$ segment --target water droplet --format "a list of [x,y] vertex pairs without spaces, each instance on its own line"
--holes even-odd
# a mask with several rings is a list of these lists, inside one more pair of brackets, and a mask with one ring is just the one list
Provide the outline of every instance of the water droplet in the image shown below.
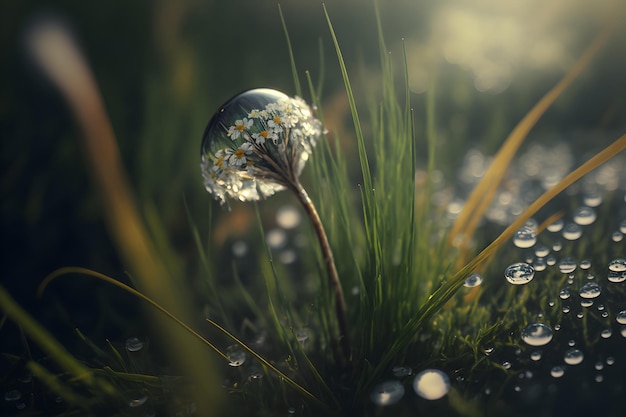
[[562,311],[565,315],[566,314],[570,312],[570,307],[566,305],[562,307]]
[[583,362],[584,356],[583,352],[581,350],[573,348],[574,349],[568,349],[564,354],[564,360],[566,364],[571,365],[577,365]]
[[292,229],[297,227],[301,222],[301,217],[300,213],[297,208],[291,205],[284,205],[277,210],[276,217],[277,224],[281,227],[285,229]]
[[490,346],[484,349],[484,354],[487,356],[491,355],[494,351],[495,350],[494,347]]
[[620,258],[618,258],[611,261],[608,266],[610,271],[617,272],[622,272],[626,271],[626,259]]
[[597,207],[602,203],[603,199],[602,194],[598,191],[592,191],[585,193],[583,196],[583,202],[586,206],[593,207]]
[[625,272],[621,272],[609,271],[607,277],[608,281],[615,283],[620,283],[626,281],[626,270]]
[[22,395],[20,391],[14,389],[6,392],[4,397],[5,401],[12,402],[20,400],[22,397]]
[[147,402],[148,398],[148,396],[143,392],[138,392],[133,395],[128,404],[131,408],[139,407],[143,405]]
[[626,338],[626,325],[622,325],[621,327],[620,325],[620,333],[622,337]]
[[504,361],[502,364],[502,367],[507,370],[511,368],[512,364],[508,361]]
[[405,389],[401,382],[397,381],[388,381],[380,384],[376,386],[373,390],[370,395],[370,400],[375,404],[381,406],[385,406],[392,405],[396,403],[403,397],[405,393]]
[[464,286],[467,287],[471,288],[479,286],[483,282],[483,278],[481,274],[477,273],[473,273],[465,279]]
[[605,362],[606,362],[607,365],[612,366],[615,362],[615,361],[614,357],[607,357]]
[[553,243],[552,248],[553,251],[558,252],[562,249],[562,243],[558,241]]
[[538,257],[546,257],[550,252],[548,247],[544,245],[537,245],[535,248],[535,255]]
[[546,260],[547,265],[552,266],[556,264],[556,258],[552,255],[551,255],[547,257]]
[[597,216],[595,210],[590,207],[583,206],[578,208],[574,211],[573,218],[574,222],[579,225],[590,225],[596,220]]
[[535,270],[538,271],[543,271],[547,268],[547,264],[545,259],[543,258],[535,258],[532,264]]
[[547,344],[551,341],[553,337],[553,333],[551,328],[547,325],[542,323],[534,323],[527,326],[522,330],[521,335],[522,340],[527,344],[533,346],[542,346]]
[[259,380],[263,378],[263,372],[260,366],[256,365],[252,365],[248,370],[247,373],[248,377],[248,381],[253,382],[251,381]]
[[283,229],[276,228],[269,230],[266,234],[266,241],[268,246],[273,249],[280,249],[284,247],[287,242],[287,235]]
[[624,237],[623,233],[617,231],[612,234],[611,239],[612,241],[617,243],[622,241]]
[[237,345],[232,345],[227,348],[226,353],[226,357],[227,355],[229,361],[229,365],[233,367],[237,367],[241,366],[245,363],[246,359],[246,352],[242,348]]
[[587,308],[593,305],[593,300],[591,299],[582,299],[581,302],[581,306],[585,308]]
[[612,335],[612,330],[609,328],[608,328],[601,331],[601,337],[605,339],[610,338]]
[[209,122],[202,139],[201,162],[202,173],[206,190],[223,204],[229,198],[245,201],[253,201],[268,197],[285,188],[283,184],[291,178],[299,176],[311,152],[322,132],[321,122],[312,116],[311,108],[301,99],[289,97],[279,91],[268,89],[253,89],[242,93],[234,97],[221,107]]
[[564,220],[561,218],[558,219],[546,227],[549,232],[558,232],[562,230],[564,226]]
[[529,282],[533,279],[534,275],[534,268],[530,265],[526,263],[516,263],[507,267],[504,273],[504,275],[508,282],[514,285],[518,285],[525,284]]
[[559,297],[564,300],[570,298],[571,294],[571,292],[569,288],[564,288],[560,290]]
[[588,282],[580,288],[579,293],[580,297],[588,299],[595,298],[599,296],[601,292],[601,287],[596,283],[592,282]]
[[596,375],[595,380],[598,384],[599,383],[603,381],[603,376],[601,375]]
[[584,270],[587,270],[591,268],[591,262],[588,260],[582,260],[580,263],[580,268]]
[[570,257],[566,257],[559,261],[558,266],[559,269],[561,273],[568,274],[573,272],[576,268],[577,267],[576,260]]
[[527,227],[523,227],[514,234],[513,243],[519,248],[528,248],[532,247],[536,243],[537,239],[534,231]]
[[562,232],[562,236],[566,239],[571,241],[579,239],[582,235],[582,229],[578,224],[574,223],[569,223],[563,228]]
[[554,328],[555,331],[559,331],[561,329],[561,325],[560,324],[556,324],[554,327]]
[[624,221],[621,221],[619,227],[619,231],[622,233],[626,233],[626,220],[622,220]]
[[584,313],[582,312],[580,312],[576,314],[576,316],[578,319],[582,319],[584,317]]
[[441,398],[448,393],[450,386],[450,381],[447,375],[441,371],[436,369],[427,369],[417,374],[413,383],[413,390],[421,397],[428,400],[436,400]]
[[563,376],[565,372],[565,370],[563,366],[557,366],[559,365],[552,367],[550,372],[551,376],[555,378],[559,378]]
[[237,257],[241,257],[245,256],[248,252],[248,246],[246,242],[241,240],[236,240],[238,241],[233,242],[231,249],[233,255]]
[[412,374],[412,368],[405,366],[393,366],[392,371],[393,375],[397,377],[404,377],[408,376]]
[[542,352],[540,351],[533,351],[530,356],[530,359],[533,361],[538,361],[540,360],[542,356]]
[[295,334],[297,339],[299,343],[304,345],[305,344],[309,341],[309,332],[305,329],[299,329],[301,330],[297,330]]
[[604,366],[603,362],[599,361],[597,362],[596,362],[595,366],[594,366],[596,370],[600,371],[601,370],[605,367]]
[[621,310],[616,316],[616,321],[620,324],[626,324],[626,310]]
[[568,346],[572,347],[576,345],[576,344],[575,340],[571,339],[568,342]]
[[125,347],[128,352],[136,352],[141,350],[144,346],[144,342],[138,338],[136,337],[132,337],[127,339],[125,343]]

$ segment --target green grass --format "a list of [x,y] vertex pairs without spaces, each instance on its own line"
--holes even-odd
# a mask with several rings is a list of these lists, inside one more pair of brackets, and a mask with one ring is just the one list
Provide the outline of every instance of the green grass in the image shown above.
[[[97,174],[106,201],[116,207],[110,221],[130,266],[133,281],[145,294],[97,272],[70,267],[56,271],[42,284],[42,290],[61,275],[77,273],[98,278],[129,292],[159,312],[148,319],[163,329],[164,339],[180,341],[180,346],[163,344],[182,374],[201,387],[229,394],[214,394],[230,412],[254,411],[258,415],[282,415],[291,408],[301,415],[378,415],[368,398],[373,386],[389,378],[393,365],[411,366],[415,371],[431,367],[442,368],[450,377],[461,376],[468,382],[457,381],[441,409],[461,415],[478,415],[483,403],[472,398],[485,386],[512,379],[516,374],[483,353],[488,345],[500,352],[521,348],[515,332],[535,319],[537,309],[548,304],[564,283],[562,275],[551,272],[543,288],[499,286],[486,282],[480,292],[461,289],[464,279],[475,270],[487,271],[495,254],[526,221],[562,191],[626,147],[624,135],[539,198],[483,250],[466,244],[473,238],[485,244],[476,227],[512,158],[534,124],[599,50],[601,36],[569,74],[535,106],[514,130],[452,229],[442,228],[444,213],[431,204],[433,190],[429,181],[437,166],[435,85],[426,98],[426,126],[416,126],[405,56],[400,59],[404,76],[400,81],[394,77],[396,61],[388,54],[377,14],[381,68],[380,96],[371,97],[365,113],[355,98],[355,88],[328,13],[324,10],[344,84],[356,140],[355,153],[347,156],[339,141],[321,140],[311,159],[303,182],[313,198],[330,241],[347,302],[352,344],[351,368],[339,363],[332,350],[338,325],[334,310],[335,299],[313,229],[308,224],[301,226],[309,241],[299,274],[280,264],[266,244],[262,202],[254,206],[259,232],[251,239],[259,247],[254,272],[243,281],[241,264],[214,259],[219,249],[212,246],[211,231],[198,226],[203,215],[186,206],[189,236],[197,251],[204,298],[209,307],[207,321],[199,324],[185,307],[186,291],[166,291],[184,284],[184,260],[178,259],[150,193],[153,188],[168,181],[152,175],[147,149],[144,174],[152,179],[141,186],[140,208],[115,192],[111,180]],[[75,408],[92,413],[109,398],[136,387],[148,391],[162,404],[171,401],[182,407],[176,396],[167,397],[168,379],[157,374],[158,365],[136,373],[130,360],[112,345],[100,351],[97,344],[82,336],[82,341],[108,363],[83,365],[64,349],[5,293],[0,291],[2,310],[61,367],[58,375],[30,360],[27,367],[45,385]],[[305,74],[310,97],[324,119],[320,84],[308,70]],[[593,323],[607,324],[601,316],[592,313],[582,321],[585,347],[598,342],[589,329]],[[237,345],[249,355],[244,367],[228,367],[228,346]],[[297,93],[303,92],[286,25],[281,11]],[[210,415],[214,407],[199,392],[188,394],[203,415]],[[546,312],[545,323],[562,323],[565,315],[559,309]],[[349,165],[356,157],[360,169],[358,189],[353,185]],[[130,219],[136,227],[136,237],[122,231],[120,219]],[[307,328],[311,340],[304,345],[297,340],[297,330]],[[250,378],[250,363],[260,368],[263,378]],[[415,183],[417,170],[426,172],[426,184]],[[416,155],[420,143],[427,143],[428,156]],[[257,347],[252,340],[264,332],[266,343]],[[303,290],[305,279],[312,279],[314,290]],[[412,413],[410,400],[399,413]],[[234,277],[226,289],[222,276]],[[229,379],[218,389],[216,377]],[[120,166],[119,184],[127,184]],[[304,293],[305,302],[296,298]]]

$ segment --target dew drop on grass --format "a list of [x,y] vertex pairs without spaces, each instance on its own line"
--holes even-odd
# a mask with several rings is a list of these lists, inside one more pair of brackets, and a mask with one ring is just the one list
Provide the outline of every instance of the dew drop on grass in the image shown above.
[[613,357],[607,357],[605,362],[606,362],[607,365],[612,366],[615,362],[615,358]]
[[535,232],[531,228],[527,227],[523,227],[515,233],[513,240],[513,244],[519,248],[529,248],[535,245],[537,240]]
[[593,300],[591,299],[582,299],[581,302],[581,307],[587,308],[593,305]]
[[567,223],[569,224],[565,225],[562,231],[562,236],[567,240],[571,241],[579,239],[582,235],[582,229],[578,224],[574,223]]
[[553,251],[558,252],[562,249],[562,243],[557,241],[553,243],[552,248]]
[[602,338],[606,339],[611,337],[612,335],[612,330],[609,328],[602,330],[600,334]]
[[577,267],[576,260],[570,257],[566,257],[566,258],[561,259],[558,264],[558,267],[561,273],[568,274],[573,272],[576,268]]
[[229,365],[233,367],[237,367],[241,366],[245,363],[246,359],[246,352],[241,348],[237,345],[232,345],[227,348],[226,355],[229,361]]
[[626,338],[626,325],[622,325],[624,326],[620,326],[620,333],[622,337]]
[[535,255],[538,257],[544,257],[548,255],[550,251],[548,247],[544,245],[537,245],[535,248]]
[[538,271],[544,271],[547,267],[547,263],[545,259],[543,258],[535,258],[532,264],[535,270]]
[[594,366],[596,370],[600,371],[601,370],[604,368],[604,363],[600,361],[596,362],[595,366]]
[[370,400],[375,404],[379,406],[385,406],[392,405],[396,403],[403,397],[405,393],[405,389],[401,382],[397,381],[386,381],[376,386],[372,391],[370,395]]
[[565,372],[565,370],[563,366],[558,365],[553,367],[552,366],[550,373],[553,378],[559,378],[563,376]]
[[445,396],[448,392],[450,388],[450,381],[448,376],[442,371],[435,369],[426,369],[416,375],[413,384],[414,391],[421,397],[428,400],[436,400]]
[[471,288],[479,286],[483,282],[483,278],[481,274],[477,273],[472,274],[466,278],[463,285],[466,287]]
[[131,399],[128,404],[131,408],[139,407],[143,405],[147,402],[148,398],[146,394],[142,392],[138,392]]
[[571,296],[571,292],[569,288],[564,288],[560,290],[559,297],[564,300],[569,298]]
[[626,271],[623,272],[609,271],[607,277],[608,281],[615,283],[620,283],[625,281],[626,279]]
[[504,275],[508,282],[514,285],[520,285],[525,284],[531,281],[534,277],[534,268],[530,265],[526,263],[516,263],[507,267],[504,272]]
[[132,337],[127,339],[125,343],[125,347],[128,352],[136,352],[141,350],[144,346],[144,342],[138,338],[136,337]]
[[586,270],[590,269],[591,267],[591,262],[588,260],[582,260],[579,265],[581,269]]
[[561,218],[559,218],[549,225],[547,226],[547,230],[550,232],[558,232],[562,230],[564,226],[564,220]]
[[583,202],[586,206],[591,207],[597,207],[601,204],[603,200],[602,195],[600,192],[596,191],[590,191],[592,192],[588,192],[583,195]]
[[534,323],[527,326],[522,330],[521,335],[522,340],[527,344],[533,346],[543,346],[547,344],[552,340],[553,336],[553,332],[551,328],[547,325],[542,323]]
[[284,230],[276,228],[268,231],[265,237],[268,246],[273,249],[281,249],[286,245],[287,241],[287,236]]
[[533,361],[538,361],[540,360],[542,356],[542,352],[540,351],[533,351],[530,356],[530,359]]
[[626,270],[626,259],[620,258],[616,258],[610,262],[608,266],[610,271],[617,272],[625,272]]
[[309,339],[309,332],[305,329],[301,329],[296,331],[295,335],[298,342],[303,345],[307,343]]
[[591,299],[595,298],[599,296],[601,292],[601,287],[596,283],[592,282],[588,282],[579,289],[579,294],[581,298],[587,299]]
[[10,402],[19,401],[22,397],[22,395],[20,391],[15,389],[6,392],[4,397],[5,401]]
[[620,223],[619,227],[619,231],[622,233],[626,233],[626,220],[622,220]]
[[410,376],[412,373],[412,368],[405,366],[393,366],[392,371],[393,375],[397,377],[403,377]]
[[569,365],[577,365],[583,362],[584,356],[583,352],[582,351],[578,349],[572,348],[573,349],[568,349],[564,354],[564,362]]
[[613,242],[620,242],[623,240],[623,236],[624,237],[622,232],[617,231],[613,233],[611,238]]
[[565,315],[566,314],[570,312],[570,307],[566,305],[562,307],[562,311]]
[[626,324],[626,310],[621,310],[616,316],[616,321],[620,324]]
[[576,224],[581,225],[590,225],[596,220],[597,216],[595,210],[590,207],[583,206],[576,209],[573,215],[573,219]]

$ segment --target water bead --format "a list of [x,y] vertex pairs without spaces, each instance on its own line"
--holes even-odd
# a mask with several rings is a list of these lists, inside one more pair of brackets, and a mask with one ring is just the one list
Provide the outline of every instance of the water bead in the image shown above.
[[573,215],[573,219],[576,224],[581,225],[590,225],[596,220],[597,216],[595,210],[590,207],[583,206],[576,209]]
[[626,324],[626,310],[621,310],[616,316],[616,321],[620,324]]
[[550,232],[558,232],[562,230],[565,224],[563,219],[561,218],[559,218],[549,225],[547,226],[547,230]]
[[401,382],[397,381],[387,381],[378,385],[374,388],[370,394],[370,400],[375,404],[379,406],[386,406],[396,404],[403,397],[405,393],[405,389]]
[[583,352],[582,351],[578,349],[572,348],[573,349],[568,349],[564,354],[564,362],[569,365],[577,365],[583,362],[584,356]]
[[584,270],[587,270],[591,268],[591,262],[588,260],[582,260],[580,263],[580,268]]
[[571,241],[579,239],[582,235],[582,229],[578,224],[574,223],[569,223],[563,228],[562,233],[563,238],[564,238]]
[[563,258],[558,264],[558,267],[561,273],[568,274],[573,272],[576,268],[577,267],[576,260],[570,257],[565,257],[567,258]]
[[598,362],[596,362],[595,366],[594,366],[596,370],[600,371],[601,370],[604,368],[604,363],[600,361]]
[[593,304],[593,300],[591,299],[582,299],[580,305],[581,303],[581,307],[586,308],[591,307]]
[[540,351],[533,351],[530,356],[530,359],[533,361],[538,361],[540,360],[542,356],[542,352]]
[[534,277],[534,268],[530,265],[526,263],[516,263],[507,267],[504,272],[504,275],[508,282],[514,285],[518,285],[525,284],[531,281]]
[[537,239],[535,233],[531,228],[527,227],[523,227],[515,233],[513,240],[514,245],[520,248],[529,248],[535,245]]
[[204,132],[201,149],[201,166],[205,189],[223,204],[228,199],[236,199],[242,201],[253,201],[268,197],[285,188],[289,179],[297,179],[323,130],[320,121],[313,116],[310,107],[300,98],[291,98],[280,91],[269,89],[252,89],[244,92],[232,98],[219,109],[209,122]]
[[547,325],[542,323],[534,323],[527,326],[522,330],[521,335],[522,340],[527,344],[533,346],[543,346],[547,344],[552,340],[553,336],[553,332],[551,328]]
[[544,271],[547,267],[547,263],[545,259],[546,258],[538,258],[534,259],[532,264],[536,272],[537,271]]
[[535,255],[538,257],[544,257],[548,255],[550,251],[548,247],[544,245],[537,245],[535,248]]
[[417,374],[413,382],[413,390],[421,397],[428,400],[436,400],[441,398],[448,393],[450,386],[450,381],[447,375],[442,371],[435,369],[427,369]]
[[612,335],[612,330],[609,328],[602,330],[600,334],[602,338],[606,339],[611,337]]
[[622,241],[624,236],[622,232],[617,231],[612,234],[611,239],[612,241],[617,243]]
[[606,361],[606,364],[610,366],[614,364],[615,362],[615,361],[614,357],[607,357],[605,363]]
[[527,228],[534,232],[537,230],[539,225],[537,220],[533,218],[529,218],[525,223],[523,227],[523,228]]
[[409,376],[413,373],[412,368],[405,366],[393,366],[392,371],[393,375],[397,377],[404,377]]
[[571,296],[571,292],[569,288],[562,288],[559,293],[559,297],[564,300],[569,298]]
[[553,378],[559,378],[563,376],[565,372],[565,370],[563,366],[561,366],[557,365],[557,366],[552,367],[550,373]]
[[562,249],[562,243],[557,241],[553,243],[552,248],[553,251],[558,252]]
[[619,227],[619,231],[626,234],[626,220],[622,220],[624,221],[621,221]]
[[592,192],[588,192],[583,195],[583,202],[586,206],[591,207],[597,207],[602,203],[603,199],[602,195],[600,192],[596,191],[590,191]]
[[626,326],[622,325],[624,326],[620,326],[620,333],[622,337],[626,338]]
[[22,395],[20,391],[14,389],[6,392],[4,397],[5,401],[10,402],[17,401],[21,399]]
[[297,340],[299,343],[304,345],[309,339],[309,332],[305,329],[300,329],[295,332],[295,336]]
[[125,343],[125,347],[128,352],[136,352],[141,350],[144,346],[144,342],[138,338],[136,337],[132,337],[127,339]]
[[626,259],[620,258],[618,258],[611,261],[608,266],[610,271],[617,272],[622,272],[626,271]]
[[576,344],[575,340],[571,339],[570,339],[567,344],[568,344],[569,347],[572,347],[576,345]]
[[479,286],[483,282],[483,278],[481,274],[477,273],[473,273],[468,277],[465,280],[463,285],[466,287],[471,288]]
[[601,292],[601,287],[596,283],[592,282],[588,282],[579,289],[579,294],[581,298],[587,299],[591,299],[595,298],[599,296]]
[[246,359],[246,352],[241,348],[237,345],[230,345],[226,351],[226,355],[229,361],[229,365],[233,367],[237,367],[241,366],[245,363]]
[[620,283],[626,281],[626,271],[623,272],[609,271],[607,277],[608,281],[615,283]]

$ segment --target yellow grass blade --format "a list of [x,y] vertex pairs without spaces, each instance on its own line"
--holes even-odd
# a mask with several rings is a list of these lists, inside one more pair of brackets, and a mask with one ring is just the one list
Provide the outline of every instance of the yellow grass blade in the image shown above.
[[492,201],[495,194],[504,176],[510,162],[530,131],[545,112],[563,92],[588,65],[596,54],[608,40],[614,29],[615,25],[608,25],[596,38],[566,75],[549,91],[545,94],[515,127],[505,141],[482,179],[472,192],[453,226],[448,238],[448,246],[458,246],[461,253],[461,262],[463,262],[464,254],[480,220]]

